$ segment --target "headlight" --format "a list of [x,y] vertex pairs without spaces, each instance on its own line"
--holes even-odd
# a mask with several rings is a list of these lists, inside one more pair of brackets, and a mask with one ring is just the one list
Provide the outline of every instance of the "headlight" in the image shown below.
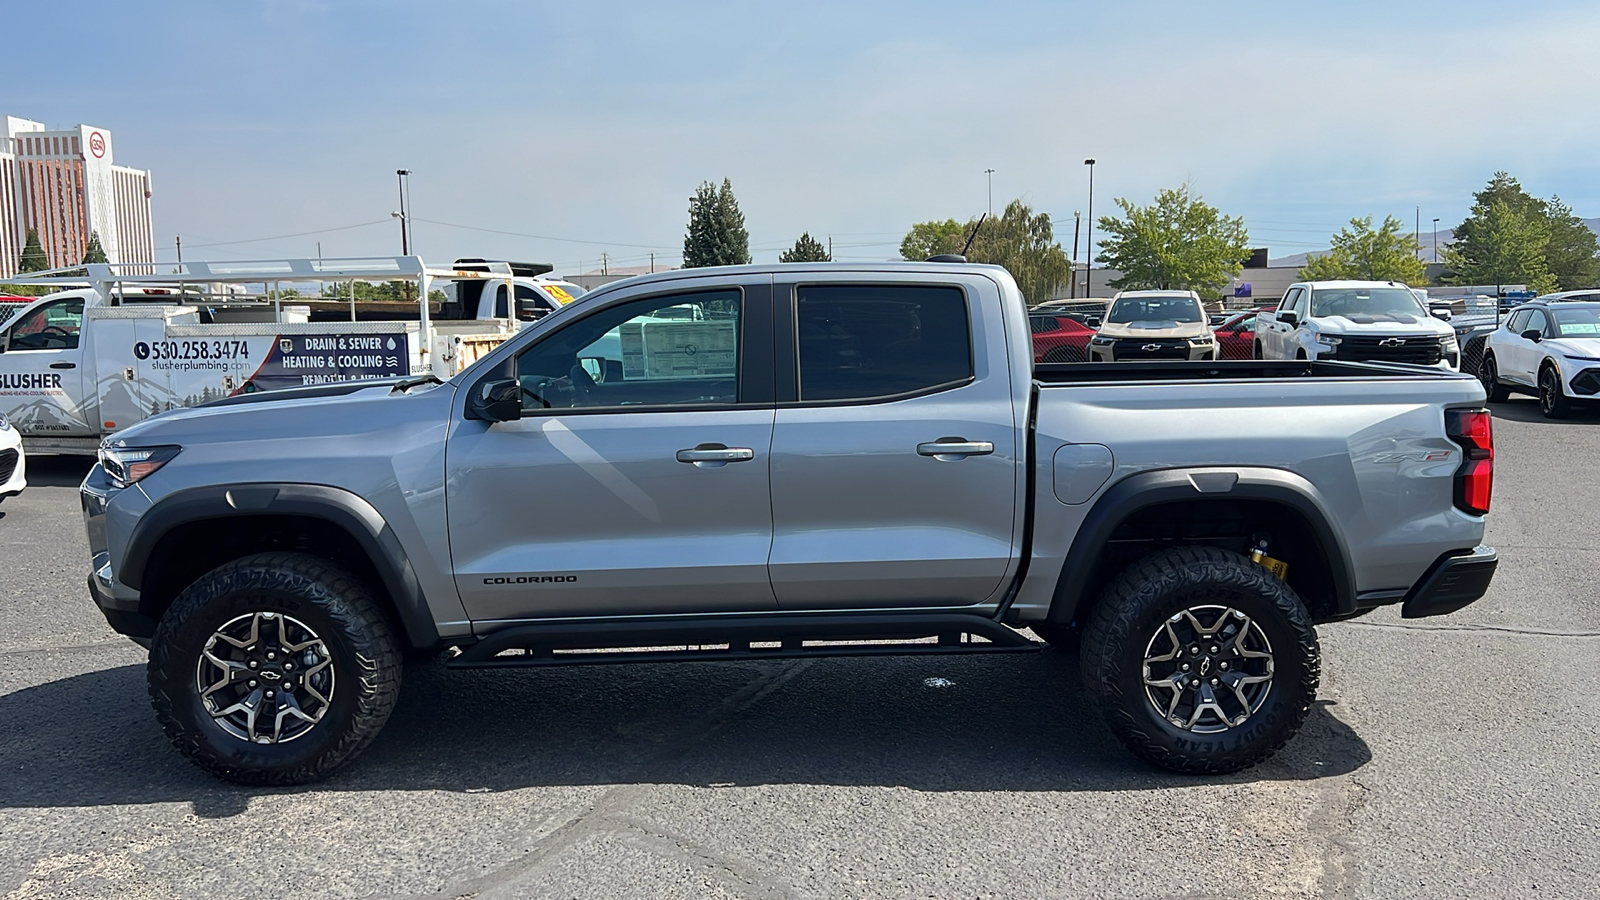
[[1190,343],[1197,345],[1208,345],[1213,343],[1213,337],[1210,335],[1204,335],[1190,338]]
[[1456,337],[1453,333],[1440,339],[1441,346],[1445,352],[1457,352],[1460,348]]
[[1316,335],[1312,339],[1327,345],[1335,347],[1342,343],[1342,338],[1337,336],[1325,335]]
[[1100,346],[1108,346],[1114,344],[1115,339],[1108,337],[1104,337],[1096,336],[1091,339],[1091,343]]
[[99,461],[116,487],[125,488],[140,481],[161,468],[178,454],[182,448],[175,446],[162,446],[138,448],[126,447],[116,444],[104,443],[99,450]]

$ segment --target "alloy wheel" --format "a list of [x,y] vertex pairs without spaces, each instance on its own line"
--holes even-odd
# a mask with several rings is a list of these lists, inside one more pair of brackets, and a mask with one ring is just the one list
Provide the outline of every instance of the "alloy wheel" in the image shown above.
[[310,732],[329,710],[335,687],[335,673],[329,648],[318,634],[298,619],[274,612],[254,612],[236,617],[219,627],[207,641],[196,664],[195,682],[203,707],[218,727],[236,738],[253,743],[276,744],[294,740]]
[[1275,665],[1271,646],[1261,627],[1242,611],[1219,604],[1188,607],[1164,621],[1149,641],[1144,654],[1143,677],[1147,699],[1157,714],[1175,727],[1194,733],[1219,733],[1242,724],[1261,709],[1271,691]]

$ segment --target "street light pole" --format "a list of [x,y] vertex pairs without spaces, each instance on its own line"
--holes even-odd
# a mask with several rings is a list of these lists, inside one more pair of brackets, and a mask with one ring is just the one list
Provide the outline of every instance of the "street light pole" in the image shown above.
[[1433,227],[1432,250],[1433,248],[1433,263],[1438,264],[1438,243],[1437,239],[1438,225],[1440,218],[1436,217],[1432,219]]
[[987,211],[988,217],[992,217],[992,175],[996,170],[992,168],[986,168],[984,171],[988,180],[988,198]]
[[399,192],[400,210],[397,216],[400,220],[402,243],[402,256],[410,256],[408,185],[409,170],[397,169],[397,184]]
[[1086,297],[1092,296],[1093,236],[1093,177],[1096,160],[1092,158],[1084,159],[1084,164],[1089,168],[1088,198],[1088,224],[1086,249],[1087,251],[1085,287]]

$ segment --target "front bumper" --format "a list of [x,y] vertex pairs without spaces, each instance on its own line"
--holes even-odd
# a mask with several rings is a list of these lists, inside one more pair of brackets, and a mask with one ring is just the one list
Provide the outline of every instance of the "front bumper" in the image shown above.
[[147,647],[156,630],[156,621],[140,612],[140,594],[116,581],[109,552],[106,525],[107,506],[110,498],[110,485],[99,465],[91,469],[80,490],[80,499],[91,558],[91,571],[88,577],[88,589],[91,598],[114,630]]
[[18,495],[27,487],[26,476],[26,458],[19,442],[18,446],[0,449],[0,499]]
[[1448,554],[1437,560],[1405,596],[1401,612],[1404,618],[1421,618],[1452,613],[1481,598],[1487,591],[1497,566],[1497,554],[1493,548],[1481,545],[1470,551]]

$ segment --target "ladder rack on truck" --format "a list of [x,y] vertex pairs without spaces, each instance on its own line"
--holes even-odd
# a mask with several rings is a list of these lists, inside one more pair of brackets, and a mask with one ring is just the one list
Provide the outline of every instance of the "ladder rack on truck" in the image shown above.
[[[93,454],[105,437],[160,412],[243,393],[327,383],[432,374],[444,380],[519,330],[533,296],[543,305],[529,316],[549,311],[583,291],[572,284],[527,275],[526,264],[464,259],[457,267],[430,267],[418,256],[395,257],[222,262],[193,260],[159,274],[151,264],[96,264],[2,279],[0,283],[61,288],[25,306],[0,325],[0,410],[19,427],[29,452]],[[415,303],[357,300],[356,282],[399,282],[415,286]],[[288,291],[307,283],[348,285],[348,300]],[[429,299],[436,286],[449,287],[459,299],[442,303]],[[434,306],[452,315],[435,319]]]

